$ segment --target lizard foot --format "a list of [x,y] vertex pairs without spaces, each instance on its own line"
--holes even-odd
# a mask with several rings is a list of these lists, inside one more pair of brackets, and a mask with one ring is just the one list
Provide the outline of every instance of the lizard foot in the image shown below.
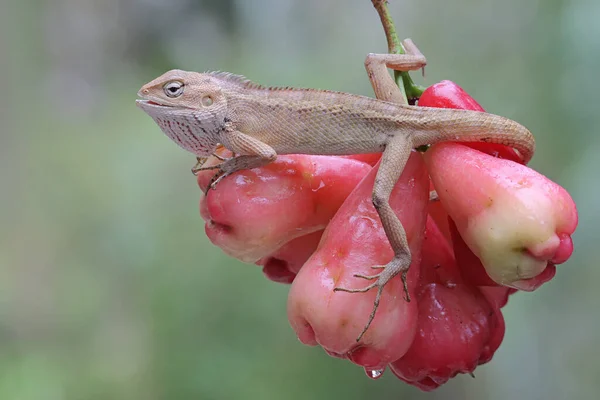
[[199,162],[192,168],[192,172],[196,175],[198,172],[208,170],[216,170],[214,169],[222,170],[223,163],[218,164],[216,165],[204,167],[200,166],[198,166],[199,164],[202,165],[199,160]]
[[199,171],[208,170],[219,169],[223,165],[224,161],[225,162],[235,157],[225,158],[220,156],[213,152],[212,156],[223,162],[222,163],[211,166],[203,167],[204,163],[208,160],[208,157],[196,157],[197,163],[192,167],[191,172],[195,175],[197,175]]
[[195,175],[202,170],[202,165],[206,162],[208,158],[206,157],[196,157],[196,164],[191,168],[191,172]]
[[[210,167],[203,167],[209,157],[196,157],[197,163],[192,167],[191,172],[196,176],[200,171],[204,170],[208,170],[220,168],[220,164]],[[225,162],[236,157],[236,154],[232,152],[232,157],[223,157],[216,153],[218,150],[225,148],[220,144],[215,151],[211,155],[221,161]]]
[[213,175],[206,189],[204,194],[207,195],[210,190],[213,189],[214,190],[219,182],[226,177],[232,173],[224,171],[220,168],[219,171]]
[[233,159],[237,157],[236,153],[233,153],[232,151],[232,156],[230,157],[223,157],[215,153],[212,153],[212,156],[223,162],[226,161]]
[[200,167],[199,170],[207,170],[216,169],[218,170],[212,178],[204,193],[207,194],[210,189],[215,189],[218,183],[224,178],[238,171],[252,169],[267,164],[273,160],[270,158],[263,158],[259,156],[249,155],[241,155],[229,158],[228,158],[220,164],[209,167]]
[[375,281],[364,288],[356,289],[351,289],[340,287],[335,287],[333,292],[340,291],[351,293],[364,293],[376,288],[377,290],[376,296],[374,302],[374,306],[367,323],[355,341],[359,342],[370,326],[374,318],[379,305],[382,293],[385,286],[392,278],[401,273],[406,302],[410,302],[410,296],[408,291],[407,278],[407,274],[410,264],[401,258],[394,258],[391,262],[384,266],[371,266],[375,269],[384,269],[379,273],[373,275],[353,274],[354,277],[371,281]]

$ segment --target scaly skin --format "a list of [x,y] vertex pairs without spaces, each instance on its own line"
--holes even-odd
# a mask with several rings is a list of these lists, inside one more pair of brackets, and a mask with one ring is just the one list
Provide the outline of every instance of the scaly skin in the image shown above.
[[143,99],[137,101],[138,106],[153,118],[167,136],[183,148],[201,158],[213,153],[219,143],[237,155],[215,166],[194,169],[218,169],[209,188],[214,189],[220,180],[236,171],[262,166],[276,159],[278,154],[344,155],[383,152],[373,191],[373,202],[395,255],[386,266],[373,266],[382,272],[369,276],[356,276],[374,282],[360,289],[335,288],[336,291],[365,292],[374,288],[378,290],[374,307],[367,324],[357,340],[366,332],[375,314],[383,288],[390,279],[401,273],[408,301],[406,274],[412,260],[404,229],[388,202],[392,190],[400,176],[412,150],[419,146],[444,142],[485,142],[506,145],[517,149],[526,163],[533,157],[535,146],[534,137],[525,127],[504,117],[476,111],[419,107],[405,105],[401,93],[388,72],[387,68],[405,71],[420,69],[426,65],[426,59],[408,39],[404,43],[408,54],[368,54],[365,65],[377,99],[340,92],[306,89],[263,87],[236,75],[222,72],[201,73],[172,70],[143,86],[137,94]]
[[[168,136],[183,148],[201,157],[209,156],[228,131],[237,131],[253,138],[270,147],[278,154],[302,154],[341,155],[382,152],[392,137],[402,135],[409,137],[414,147],[448,141],[496,143],[516,148],[527,162],[532,157],[534,138],[528,130],[512,120],[492,114],[463,110],[420,107],[398,104],[347,93],[308,89],[262,87],[233,74],[218,72],[201,73],[172,70],[144,86],[139,92],[140,96],[154,103],[138,99],[138,105],[154,119]],[[180,81],[185,83],[184,93],[180,98],[170,99],[163,94],[162,86],[169,81]],[[202,107],[200,100],[203,95],[214,97],[211,107]]]

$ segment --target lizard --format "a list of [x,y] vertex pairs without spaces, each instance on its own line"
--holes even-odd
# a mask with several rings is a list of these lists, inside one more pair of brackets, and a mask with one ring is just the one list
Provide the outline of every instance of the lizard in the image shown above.
[[365,67],[376,98],[334,91],[285,87],[265,87],[242,76],[226,72],[197,72],[171,70],[142,86],[138,93],[137,105],[153,119],[167,136],[184,149],[194,154],[200,162],[214,153],[217,146],[223,146],[234,154],[213,167],[195,166],[194,172],[210,169],[217,170],[205,192],[213,190],[221,180],[237,171],[264,166],[283,154],[340,155],[382,153],[372,192],[372,202],[380,218],[384,231],[393,251],[393,258],[385,265],[372,266],[380,271],[371,275],[354,274],[355,278],[365,279],[370,283],[361,288],[334,287],[334,291],[361,293],[377,289],[372,311],[357,341],[366,333],[375,316],[385,285],[397,275],[401,275],[406,301],[410,301],[406,278],[412,260],[405,229],[389,204],[390,195],[412,151],[417,148],[442,142],[485,142],[506,145],[516,149],[527,164],[535,150],[535,138],[523,125],[502,116],[477,111],[409,106],[388,70],[409,71],[425,68],[426,58],[409,38],[402,42],[406,50],[406,54],[367,54]]

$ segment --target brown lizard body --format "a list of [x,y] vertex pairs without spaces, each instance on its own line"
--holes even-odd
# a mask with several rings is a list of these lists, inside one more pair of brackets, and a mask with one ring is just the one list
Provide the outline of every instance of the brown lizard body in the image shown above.
[[518,150],[526,163],[534,154],[535,144],[532,134],[522,125],[501,116],[475,111],[407,106],[387,69],[410,70],[422,68],[426,60],[411,41],[404,41],[409,55],[370,54],[364,62],[378,99],[345,93],[321,90],[286,88],[267,88],[251,82],[240,76],[221,72],[200,73],[172,70],[143,86],[137,94],[143,98],[136,103],[156,121],[166,135],[183,148],[202,158],[213,153],[218,145],[222,144],[237,155],[216,166],[204,169],[219,169],[208,189],[214,188],[221,179],[237,171],[262,166],[274,160],[280,154],[346,155],[379,152],[383,153],[373,190],[373,202],[395,255],[380,273],[369,276],[356,275],[375,282],[362,289],[335,288],[340,291],[364,292],[374,288],[378,289],[374,308],[364,329],[357,340],[366,332],[376,312],[383,287],[394,276],[401,274],[407,296],[406,273],[412,262],[404,228],[387,202],[413,148],[441,142],[485,142],[506,145]]
[[[141,100],[137,104],[155,119],[168,136],[185,149],[201,157],[210,155],[221,141],[220,134],[232,128],[269,146],[278,154],[305,154],[338,155],[383,152],[389,139],[401,133],[409,138],[415,147],[449,141],[498,143],[516,148],[527,161],[531,158],[533,137],[529,131],[514,121],[496,115],[466,110],[419,107],[399,104],[347,93],[312,89],[262,87],[240,76],[221,72],[200,73],[177,70],[172,70],[144,86],[140,93],[141,97],[147,97],[151,102]],[[165,104],[163,99],[154,99],[143,91],[153,88],[161,94],[163,85],[171,80],[185,83],[185,91],[196,92],[213,97],[213,101],[225,104],[213,104],[204,111],[194,97],[188,105],[176,99],[173,105]],[[194,131],[203,127],[208,131],[205,135],[189,134],[188,128]],[[209,137],[213,139],[208,145],[201,144]],[[210,124],[205,120],[207,112],[212,120]]]

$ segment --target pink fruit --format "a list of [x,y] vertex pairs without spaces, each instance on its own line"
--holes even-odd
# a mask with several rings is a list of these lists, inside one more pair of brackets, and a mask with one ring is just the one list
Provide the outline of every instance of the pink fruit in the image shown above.
[[[329,354],[349,359],[356,364],[373,369],[380,369],[390,362],[401,357],[411,344],[416,329],[417,301],[405,302],[400,275],[393,278],[386,286],[372,325],[358,344],[356,339],[364,327],[373,308],[375,289],[365,293],[334,292],[334,287],[363,288],[371,282],[352,276],[357,273],[371,275],[377,272],[370,266],[383,265],[391,260],[393,253],[372,203],[372,189],[376,171],[376,166],[346,200],[327,228],[318,249],[302,268],[293,282],[288,301],[288,317],[292,326],[303,343],[311,345],[321,345]],[[414,152],[391,196],[390,202],[403,224],[407,234],[413,261],[408,276],[409,291],[413,294],[418,282],[421,243],[424,229],[429,183],[421,156]]]

